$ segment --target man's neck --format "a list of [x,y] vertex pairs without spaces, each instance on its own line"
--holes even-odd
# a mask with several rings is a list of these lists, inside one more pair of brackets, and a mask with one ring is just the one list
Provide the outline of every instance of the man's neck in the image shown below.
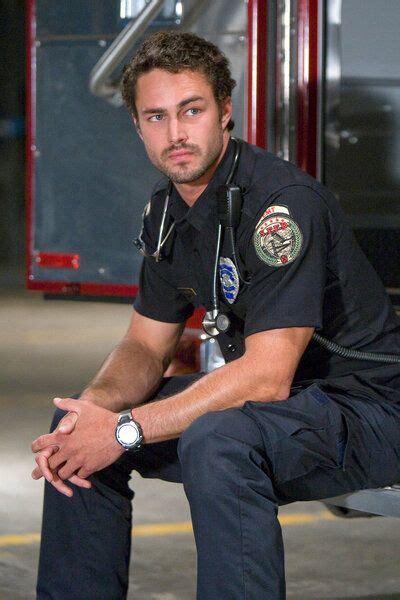
[[177,184],[179,183],[174,183],[174,185],[182,199],[191,207],[205,190],[212,178],[226,151],[230,138],[229,132],[224,132],[223,145],[219,156],[211,167],[204,174],[204,175],[195,181],[187,183]]

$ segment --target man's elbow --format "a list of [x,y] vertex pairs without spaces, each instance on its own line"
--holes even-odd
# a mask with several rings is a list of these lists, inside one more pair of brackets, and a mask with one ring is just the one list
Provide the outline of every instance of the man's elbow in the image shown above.
[[238,398],[237,405],[241,405],[247,401],[266,402],[287,400],[290,395],[290,383],[286,381],[276,381],[269,378],[261,377],[259,378],[253,375],[251,378],[243,378],[241,386],[242,390]]
[[245,355],[235,364],[236,361],[230,364],[238,367],[235,379],[239,388],[237,405],[243,404],[242,400],[245,401],[267,402],[287,400],[290,396],[292,380],[293,378],[292,373],[284,370],[265,368],[265,365],[256,365],[253,357],[249,357]]
[[254,396],[250,399],[261,402],[280,401],[289,399],[290,394],[290,384],[287,382],[279,382],[272,381],[268,382],[261,382],[255,387],[254,392]]

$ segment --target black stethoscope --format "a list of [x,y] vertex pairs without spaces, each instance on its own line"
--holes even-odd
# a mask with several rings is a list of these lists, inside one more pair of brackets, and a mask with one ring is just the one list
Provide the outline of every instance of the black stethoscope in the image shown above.
[[[245,285],[250,282],[242,277],[239,267],[236,254],[234,232],[240,221],[242,202],[241,189],[232,183],[238,164],[241,148],[241,142],[235,138],[231,138],[235,145],[234,154],[230,170],[224,185],[220,186],[217,191],[218,212],[219,220],[217,232],[217,240],[213,272],[212,301],[212,309],[206,312],[202,323],[204,331],[209,335],[213,337],[228,330],[230,326],[230,318],[221,311],[219,296],[219,276],[218,278],[221,245],[224,229],[227,233],[231,243],[232,258],[239,278]],[[157,263],[164,258],[162,251],[165,244],[172,234],[175,224],[172,223],[164,235],[165,225],[172,188],[172,182],[169,181],[162,214],[156,250],[152,253],[147,251],[143,239],[143,226],[138,237],[134,243],[142,255],[148,258],[153,258]],[[143,217],[147,214],[145,209]]]

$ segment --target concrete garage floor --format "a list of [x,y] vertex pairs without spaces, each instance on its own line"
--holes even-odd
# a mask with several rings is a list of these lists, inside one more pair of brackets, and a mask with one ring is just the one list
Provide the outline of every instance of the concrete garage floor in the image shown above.
[[[44,301],[40,295],[25,291],[22,287],[4,285],[0,290],[0,389],[1,409],[0,432],[0,600],[27,600],[35,597],[35,573],[37,563],[41,513],[42,483],[30,479],[33,462],[29,447],[31,440],[47,430],[52,410],[51,399],[57,395],[65,396],[80,390],[124,331],[129,319],[131,307],[123,305],[58,301]],[[322,504],[313,502],[284,507],[281,512],[286,548],[288,598],[303,600],[351,598],[356,599],[400,599],[400,520],[384,518],[345,520],[333,517]],[[196,563],[195,551],[187,504],[181,486],[154,481],[145,481],[136,476],[132,484],[136,491],[135,510],[134,550],[131,571],[130,600],[189,600],[194,598]]]

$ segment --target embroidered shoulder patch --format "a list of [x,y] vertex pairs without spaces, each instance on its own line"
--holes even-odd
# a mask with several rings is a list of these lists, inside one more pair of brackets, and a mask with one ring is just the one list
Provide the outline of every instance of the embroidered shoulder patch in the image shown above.
[[257,225],[261,223],[267,216],[270,216],[274,214],[285,214],[289,216],[291,214],[286,206],[276,205],[274,205],[267,208],[259,220]]
[[[259,258],[268,265],[274,267],[280,267],[294,261],[300,253],[303,241],[303,237],[300,229],[296,222],[289,216],[286,208],[287,214],[280,214],[274,210],[267,214],[265,213],[256,226],[253,238],[254,247]],[[278,209],[282,207],[270,207]]]

